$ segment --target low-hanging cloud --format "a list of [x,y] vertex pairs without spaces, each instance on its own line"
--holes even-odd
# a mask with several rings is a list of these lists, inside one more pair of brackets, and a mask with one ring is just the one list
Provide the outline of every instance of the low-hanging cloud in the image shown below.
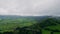
[[60,15],[60,0],[0,0],[0,15],[16,15],[29,16],[33,16],[46,15]]

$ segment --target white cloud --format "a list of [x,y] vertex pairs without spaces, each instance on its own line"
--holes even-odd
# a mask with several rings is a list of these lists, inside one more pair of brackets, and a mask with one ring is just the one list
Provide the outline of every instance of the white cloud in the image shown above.
[[0,0],[0,15],[24,15],[22,16],[27,15],[60,15],[59,12],[60,14],[60,3],[59,5],[60,1],[60,0]]

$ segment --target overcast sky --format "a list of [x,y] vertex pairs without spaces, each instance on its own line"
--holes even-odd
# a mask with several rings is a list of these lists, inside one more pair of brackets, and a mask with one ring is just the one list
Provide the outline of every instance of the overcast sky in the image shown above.
[[46,15],[60,15],[60,0],[0,0],[0,15],[16,15],[29,16],[33,16]]

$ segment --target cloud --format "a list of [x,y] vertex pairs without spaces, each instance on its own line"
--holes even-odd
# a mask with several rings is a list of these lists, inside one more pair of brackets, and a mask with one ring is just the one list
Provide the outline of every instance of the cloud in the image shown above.
[[28,16],[32,16],[45,15],[60,15],[60,3],[59,5],[60,1],[60,0],[0,0],[0,15],[19,15]]

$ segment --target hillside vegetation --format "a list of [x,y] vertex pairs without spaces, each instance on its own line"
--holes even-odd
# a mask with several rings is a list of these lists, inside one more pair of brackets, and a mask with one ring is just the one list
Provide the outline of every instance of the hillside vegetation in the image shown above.
[[8,18],[4,19],[0,19],[0,34],[60,34],[60,20],[56,18],[51,18],[53,17],[49,18],[48,17],[44,18],[36,17],[31,18],[33,17],[25,17],[23,18],[10,19]]

